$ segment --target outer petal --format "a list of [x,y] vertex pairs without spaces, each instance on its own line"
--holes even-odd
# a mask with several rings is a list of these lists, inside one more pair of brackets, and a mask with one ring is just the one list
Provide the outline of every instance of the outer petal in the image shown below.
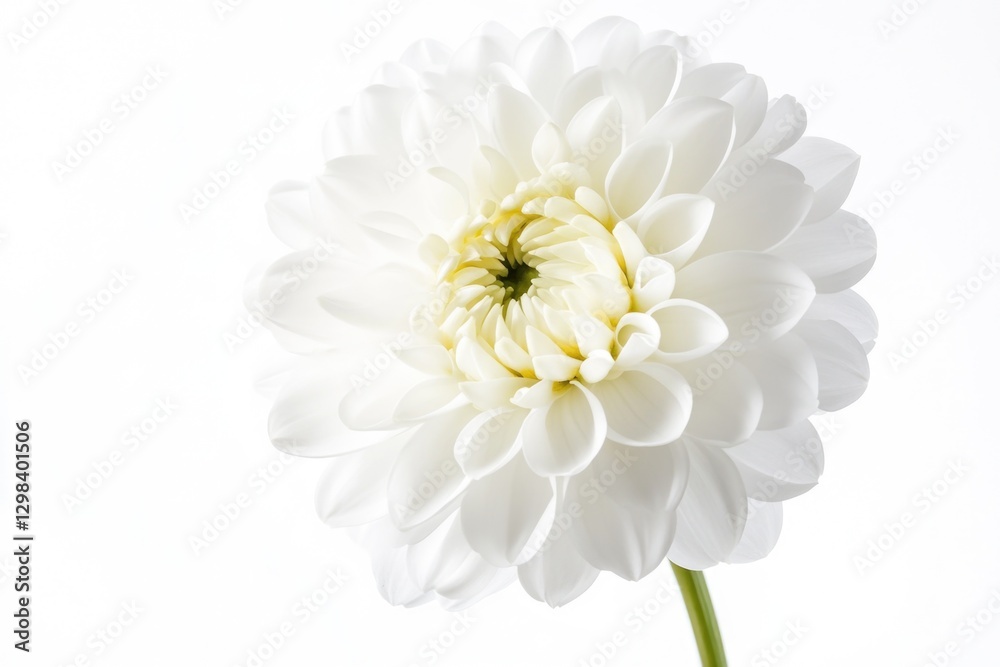
[[634,22],[618,17],[605,17],[592,23],[581,30],[574,40],[574,48],[581,68],[595,65],[606,68],[624,71],[638,53],[643,32]]
[[659,447],[631,447],[608,442],[602,449],[591,465],[583,472],[574,478],[574,490],[582,504],[589,504],[604,493],[623,507],[652,512],[675,509],[681,498],[687,483],[689,466],[686,448],[679,442]]
[[597,96],[575,111],[567,126],[566,135],[578,163],[582,162],[592,177],[594,186],[603,195],[608,172],[621,153],[623,143],[622,118],[622,109],[617,100],[609,96]]
[[782,524],[783,512],[781,503],[769,503],[752,500],[749,501],[747,522],[742,536],[739,543],[725,561],[731,563],[747,563],[762,559],[772,551],[780,535]]
[[857,340],[847,329],[833,321],[805,321],[796,329],[796,333],[804,339],[811,349],[816,363],[819,379],[819,409],[829,412],[840,410],[860,398],[867,386],[870,374],[869,366],[865,350]]
[[455,445],[455,457],[465,473],[473,479],[480,479],[489,475],[508,463],[518,451],[518,438],[523,423],[528,414],[527,410],[490,410],[479,414],[469,422],[459,435]]
[[532,94],[550,113],[554,111],[556,97],[560,89],[574,72],[574,56],[571,48],[562,34],[557,30],[544,28],[535,31],[526,36],[519,46],[515,55],[515,66],[527,85]]
[[692,380],[696,389],[691,418],[685,432],[700,439],[724,445],[735,444],[745,441],[757,429],[763,408],[763,396],[756,378],[741,362],[734,361],[732,365],[716,378],[701,373]]
[[755,500],[771,503],[790,499],[804,493],[817,484],[824,467],[824,458],[822,442],[814,426],[807,420],[788,428],[772,431],[759,431],[745,443],[724,451],[736,464],[744,481],[748,496]]
[[373,557],[373,571],[375,576],[377,588],[382,597],[391,604],[407,607],[414,607],[431,601],[435,598],[432,592],[427,592],[418,587],[409,575],[406,559],[406,548],[397,548],[378,552]]
[[789,165],[776,160],[770,160],[759,166],[747,177],[741,171],[738,180],[724,172],[709,190],[717,205],[713,222],[698,252],[700,256],[730,250],[765,251],[786,239],[800,226],[813,203],[813,191],[804,181],[801,172]]
[[[572,534],[581,555],[595,568],[610,571],[623,578],[634,581],[641,579],[662,563],[673,540],[676,523],[674,511],[651,511],[624,507],[606,494],[596,498],[592,503],[585,505]],[[570,497],[576,496],[571,483]]]
[[396,459],[408,439],[408,435],[398,435],[354,453],[336,458],[327,468],[319,480],[315,502],[318,515],[327,524],[336,527],[354,526],[373,521],[385,515],[388,510],[386,491],[389,474]]
[[431,518],[464,492],[469,481],[454,458],[454,446],[457,438],[462,429],[476,413],[475,408],[463,408],[435,418],[418,428],[398,457],[388,480],[389,515],[398,528],[405,529],[415,526]]
[[849,290],[832,294],[819,294],[807,312],[804,319],[809,320],[831,320],[840,324],[850,331],[862,345],[866,352],[870,352],[873,348],[878,334],[878,322],[877,317],[870,305],[856,292]]
[[742,537],[747,513],[747,498],[742,479],[736,466],[722,449],[691,443],[687,443],[691,464],[691,472],[685,493],[677,510],[677,531],[669,555],[671,561],[688,569],[701,570],[723,561],[731,554]]
[[554,497],[551,480],[535,475],[520,454],[498,471],[472,484],[462,501],[461,518],[462,529],[471,547],[490,563],[500,567],[520,564],[532,558],[552,526],[555,508]]
[[532,155],[532,144],[535,136],[546,120],[545,114],[535,101],[522,93],[506,85],[497,85],[490,89],[488,101],[494,137],[501,152],[507,156],[514,168],[523,179],[537,174]]
[[849,288],[863,278],[874,264],[876,255],[876,236],[870,225],[861,217],[841,209],[829,217],[812,224],[804,225],[773,250],[774,254],[794,262],[810,276],[819,292],[838,292]]
[[681,81],[681,56],[675,48],[665,45],[659,45],[645,49],[630,63],[627,73],[642,96],[646,118],[651,117],[671,99]]
[[488,585],[496,571],[470,548],[464,536],[457,515],[448,519],[423,540],[406,548],[406,557],[408,572],[416,585],[423,590],[433,590],[446,597],[453,598],[469,597]]
[[730,332],[730,340],[753,342],[777,338],[792,329],[809,307],[815,294],[812,282],[799,268],[785,260],[765,254],[744,252],[728,252],[706,257],[687,266],[678,272],[675,297],[689,299],[704,304],[722,317]]
[[[385,439],[387,434],[383,432],[360,432],[351,430],[334,408],[351,389],[331,379],[337,377],[337,369],[323,364],[318,368],[296,375],[284,386],[269,415],[268,426],[269,435],[275,447],[282,451],[298,456],[315,457],[335,456],[352,452]],[[391,426],[390,431],[397,431],[399,426]]]
[[804,137],[782,154],[782,160],[796,167],[804,174],[806,183],[816,191],[816,198],[805,222],[812,222],[824,219],[833,214],[843,205],[852,187],[860,166],[860,156],[849,148],[827,139],[816,137]]
[[520,582],[528,594],[552,607],[558,607],[567,604],[578,597],[594,583],[600,571],[592,566],[580,555],[572,539],[567,536],[561,528],[553,527],[541,550],[529,561],[519,566],[517,571]]
[[808,346],[794,333],[750,351],[740,359],[755,376],[763,394],[763,410],[760,420],[759,429],[779,429],[801,422],[817,411],[818,405],[819,380],[815,362]]
[[641,133],[642,138],[658,138],[673,145],[674,163],[678,166],[671,174],[665,190],[666,194],[681,193],[697,193],[705,186],[727,158],[732,147],[735,135],[734,119],[732,106],[720,100],[706,97],[691,97],[676,100],[664,108],[651,119]]
[[736,129],[735,146],[741,146],[758,130],[765,116],[768,100],[766,86],[760,77],[746,73],[744,67],[731,63],[711,63],[690,72],[685,76],[677,93],[677,97],[702,96],[717,98],[732,105],[735,111],[735,121]]

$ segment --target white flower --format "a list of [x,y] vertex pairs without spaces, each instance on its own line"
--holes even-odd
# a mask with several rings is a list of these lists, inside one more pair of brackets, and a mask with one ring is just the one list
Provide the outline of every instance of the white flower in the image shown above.
[[668,31],[644,33],[632,22],[612,17],[596,22],[570,42],[559,30],[541,29],[521,40],[491,24],[454,52],[435,42],[418,42],[331,121],[326,137],[326,171],[311,184],[284,183],[274,188],[268,208],[272,229],[296,251],[270,268],[258,287],[270,327],[287,348],[304,356],[273,410],[269,430],[277,448],[304,457],[334,457],[318,491],[318,511],[333,526],[350,527],[372,552],[381,592],[393,603],[415,604],[437,597],[456,605],[476,600],[517,578],[531,596],[561,606],[587,590],[602,569],[636,581],[668,559],[690,570],[759,558],[770,552],[781,528],[781,502],[813,487],[823,468],[822,446],[809,416],[846,407],[863,393],[876,326],[871,309],[850,289],[871,267],[876,252],[872,231],[862,219],[841,209],[858,169],[858,155],[825,139],[803,138],[805,111],[788,95],[769,102],[763,81],[735,64],[708,64],[688,57],[692,44]]

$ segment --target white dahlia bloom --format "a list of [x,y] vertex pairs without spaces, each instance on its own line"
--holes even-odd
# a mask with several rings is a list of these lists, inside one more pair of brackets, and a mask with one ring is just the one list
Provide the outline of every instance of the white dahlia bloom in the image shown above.
[[351,527],[372,555],[381,592],[394,604],[414,604],[437,598],[456,606],[478,599],[517,578],[530,595],[556,607],[586,591],[602,569],[637,581],[667,559],[690,570],[760,558],[772,549],[781,527],[781,502],[815,486],[823,467],[822,446],[809,416],[845,407],[865,390],[876,323],[868,305],[850,289],[875,261],[875,237],[865,221],[841,209],[860,163],[853,151],[823,138],[802,138],[806,113],[789,95],[769,101],[763,80],[735,64],[710,64],[689,56],[691,43],[669,31],[645,33],[632,22],[611,17],[592,24],[571,40],[558,30],[543,28],[521,39],[491,24],[454,51],[430,40],[417,43],[332,119],[325,137],[327,168],[313,183],[282,183],[273,190],[268,208],[273,231],[296,251],[269,268],[253,297],[267,305],[268,323],[285,347],[304,356],[273,409],[269,431],[277,448],[298,456],[333,457],[317,494],[320,514],[332,526]]

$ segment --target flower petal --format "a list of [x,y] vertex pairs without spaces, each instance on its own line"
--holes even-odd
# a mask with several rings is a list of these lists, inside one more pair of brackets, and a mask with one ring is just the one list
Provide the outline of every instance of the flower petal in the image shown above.
[[806,217],[813,202],[813,191],[804,181],[802,174],[796,168],[776,160],[770,160],[754,168],[749,177],[742,171],[723,170],[718,177],[707,189],[716,203],[715,217],[698,252],[699,256],[731,250],[763,251],[772,248],[792,235]]
[[553,527],[541,550],[530,560],[518,567],[518,577],[522,586],[530,596],[554,608],[567,604],[581,595],[596,581],[600,571],[589,564],[578,552],[573,541],[566,536],[561,528]]
[[660,330],[658,359],[670,363],[678,363],[692,360],[708,354],[719,348],[730,337],[725,323],[719,315],[707,307],[699,303],[684,299],[670,299],[649,311],[648,315],[654,319]]
[[550,112],[554,111],[556,97],[562,85],[574,73],[574,58],[572,49],[561,32],[551,28],[542,28],[529,33],[521,42],[515,55],[515,67],[524,80],[533,96]]
[[619,219],[626,219],[635,214],[642,212],[644,208],[661,197],[671,168],[673,152],[669,143],[658,137],[651,137],[637,142],[627,147],[611,166],[607,176],[606,188],[608,200],[613,211]]
[[591,462],[603,443],[607,433],[607,423],[600,402],[587,388],[574,381],[546,407],[533,410],[524,423],[521,434],[523,451],[527,462],[538,475],[545,476],[573,475],[582,470]]
[[751,436],[758,426],[763,407],[762,392],[753,374],[740,361],[733,361],[732,366],[713,379],[703,374],[694,380],[695,393],[691,417],[686,429],[686,434],[721,445],[738,444]]
[[406,529],[415,526],[433,517],[464,492],[469,481],[454,457],[454,446],[460,432],[477,412],[473,407],[453,411],[425,423],[417,429],[401,452],[389,476],[388,487],[389,515],[397,528]]
[[675,267],[680,268],[694,255],[707,233],[714,214],[715,202],[705,196],[686,194],[676,194],[665,197],[649,207],[639,222],[638,233],[644,245],[649,252],[669,262]]
[[488,476],[506,464],[518,451],[518,436],[529,411],[523,410],[491,410],[479,414],[469,422],[459,435],[455,444],[455,457],[465,474],[475,480]]
[[633,82],[643,98],[646,119],[653,115],[671,99],[681,80],[681,61],[679,53],[675,48],[665,45],[657,45],[644,50],[629,64],[627,75]]
[[678,442],[656,447],[633,447],[607,442],[589,467],[575,478],[575,492],[583,497],[585,504],[591,502],[595,496],[606,493],[617,503],[626,508],[648,511],[673,510],[679,503],[687,483],[689,468],[687,452],[683,444]]
[[762,502],[751,499],[748,506],[748,516],[742,537],[735,548],[726,559],[726,562],[736,564],[754,562],[767,556],[774,548],[780,535],[783,521],[783,511],[781,503],[772,503]]
[[318,515],[327,524],[334,527],[354,526],[370,522],[386,515],[388,509],[386,490],[389,473],[396,458],[408,439],[408,434],[394,436],[382,442],[367,447],[357,452],[338,457],[331,462],[319,480],[315,502]]
[[851,190],[860,166],[860,156],[849,148],[830,140],[818,137],[803,137],[782,154],[781,160],[798,168],[804,175],[806,183],[813,188],[816,194],[814,203],[806,219],[807,223],[822,220],[834,214],[843,204]]
[[745,68],[737,64],[729,63],[711,63],[693,70],[685,75],[677,92],[677,97],[701,96],[717,98],[732,105],[735,113],[736,135],[734,145],[741,146],[758,130],[766,114],[768,100],[766,86],[760,77],[746,73]]
[[577,520],[572,535],[581,555],[593,566],[601,570],[607,570],[627,580],[636,581],[646,576],[662,563],[667,554],[674,536],[676,521],[674,511],[650,511],[623,507],[605,493],[583,507],[582,514]]
[[677,530],[668,556],[671,561],[687,569],[702,570],[725,560],[733,551],[742,537],[747,514],[747,498],[739,471],[723,449],[687,442],[691,468],[687,487],[677,510]]
[[876,255],[876,236],[870,225],[862,218],[845,210],[839,210],[826,219],[801,226],[787,239],[774,249],[773,253],[794,262],[806,272],[816,285],[817,291],[825,293],[842,291],[851,287],[864,277],[874,264]]
[[809,307],[815,294],[812,282],[804,272],[788,261],[766,254],[734,251],[709,256],[688,265],[678,272],[674,297],[689,299],[703,304],[721,316],[729,329],[731,341],[745,342],[775,339],[792,329]]
[[755,376],[763,395],[763,410],[758,428],[770,430],[784,428],[805,420],[818,410],[819,380],[815,362],[808,346],[795,334],[791,333],[773,342],[748,351],[740,360]]
[[726,449],[726,454],[734,461],[743,479],[748,496],[752,499],[769,503],[783,501],[801,495],[816,485],[824,467],[824,457],[822,441],[816,429],[807,419],[795,425],[779,430],[757,432],[747,441],[737,446]]
[[673,147],[674,162],[677,166],[671,174],[665,188],[666,194],[699,192],[709,181],[726,159],[732,147],[735,135],[734,111],[732,106],[720,100],[706,97],[690,97],[675,100],[652,117],[641,133],[640,138],[657,138]]
[[537,475],[529,467],[522,456],[518,455],[501,469],[472,484],[463,499],[460,517],[463,531],[471,547],[487,561],[500,568],[524,563],[537,553],[538,547],[549,532],[554,516],[555,504],[551,480]]
[[803,321],[796,329],[796,333],[809,345],[816,363],[819,382],[819,408],[824,411],[831,412],[842,409],[857,400],[865,391],[871,373],[864,348],[848,330],[834,321],[814,321]]
[[266,206],[269,226],[275,235],[290,247],[300,249],[308,248],[329,232],[318,223],[313,214],[310,199],[310,186],[306,183],[282,181],[271,188]]
[[524,179],[537,175],[537,170],[534,165],[531,148],[535,136],[546,120],[545,113],[536,102],[521,92],[507,85],[497,85],[490,89],[488,100],[493,133],[497,146],[510,162],[519,175]]
[[416,585],[409,575],[405,547],[377,552],[373,555],[373,570],[375,577],[377,589],[384,599],[392,605],[407,607],[414,607],[434,600],[434,593],[424,591]]
[[808,320],[832,320],[847,328],[862,345],[866,353],[872,350],[878,334],[878,322],[876,314],[869,304],[858,293],[849,290],[832,294],[819,294],[811,305],[804,318]]
[[580,61],[578,65],[582,68],[594,65],[609,69],[625,70],[627,66],[637,55],[643,31],[634,22],[618,17],[604,17],[583,28],[574,39],[574,49]]
[[458,516],[453,515],[424,539],[406,548],[406,562],[409,575],[421,590],[432,590],[445,597],[467,597],[489,584],[496,570],[471,549],[463,533]]
[[690,416],[692,407],[692,390],[682,375],[670,367],[656,363],[648,363],[624,372],[613,380],[607,380],[591,385],[590,389],[600,402],[607,419],[607,430],[608,438],[621,444],[637,446],[657,446],[672,442],[682,434]]
[[[336,377],[334,368],[322,364],[317,368],[293,376],[282,389],[269,415],[268,430],[272,442],[277,449],[296,456],[311,457],[336,456],[353,452],[385,439],[386,431],[362,432],[352,430],[338,414],[334,408],[351,389],[331,379]],[[396,431],[400,427],[392,426],[389,430]]]

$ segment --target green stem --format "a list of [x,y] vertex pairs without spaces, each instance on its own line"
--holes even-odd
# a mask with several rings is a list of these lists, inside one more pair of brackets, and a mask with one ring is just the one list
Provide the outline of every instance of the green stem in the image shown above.
[[721,635],[711,599],[703,572],[691,571],[671,563],[685,602],[701,658],[703,667],[726,667],[727,664]]

